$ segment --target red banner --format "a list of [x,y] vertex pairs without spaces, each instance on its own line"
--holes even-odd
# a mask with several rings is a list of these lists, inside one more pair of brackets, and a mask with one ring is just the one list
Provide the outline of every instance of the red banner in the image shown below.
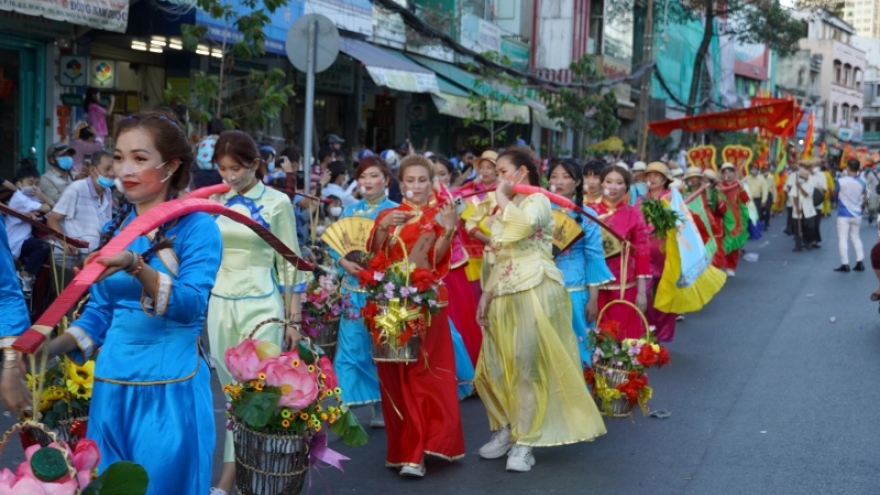
[[773,135],[784,136],[794,125],[794,103],[790,101],[781,101],[775,103],[721,112],[705,114],[695,116],[649,123],[649,129],[661,137],[665,137],[675,130],[680,129],[691,132],[707,129],[726,131],[755,128],[761,128]]

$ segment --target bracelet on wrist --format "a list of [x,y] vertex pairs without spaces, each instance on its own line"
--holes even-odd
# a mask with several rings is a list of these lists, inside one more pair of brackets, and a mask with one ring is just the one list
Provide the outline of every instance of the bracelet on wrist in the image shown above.
[[16,361],[17,359],[17,352],[13,350],[9,349],[5,349],[3,353],[4,354],[4,358],[3,360],[7,362],[12,361]]
[[142,270],[145,264],[142,255],[136,255],[135,261],[134,268],[130,268],[126,270],[126,274],[127,273],[132,276],[137,276]]

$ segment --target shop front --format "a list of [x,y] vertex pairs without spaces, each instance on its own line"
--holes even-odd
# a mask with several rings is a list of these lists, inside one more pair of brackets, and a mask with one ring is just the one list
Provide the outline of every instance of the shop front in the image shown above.
[[42,40],[24,36],[17,36],[5,31],[0,36],[0,113],[3,117],[0,121],[0,173],[4,177],[12,177],[20,161],[29,157],[40,161],[45,145],[45,129],[42,123],[46,105],[46,96],[42,82],[45,81],[45,44]]

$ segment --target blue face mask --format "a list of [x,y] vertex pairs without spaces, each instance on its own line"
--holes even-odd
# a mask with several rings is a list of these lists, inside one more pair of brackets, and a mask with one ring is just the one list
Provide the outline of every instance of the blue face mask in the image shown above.
[[274,160],[270,162],[269,161],[267,165],[268,169],[269,172],[273,172],[275,169],[275,162]]
[[106,189],[109,189],[115,186],[115,179],[111,179],[101,175],[98,175],[97,179],[97,183],[102,187]]
[[56,164],[61,170],[68,171],[72,169],[74,162],[73,158],[69,156],[62,156],[56,158]]

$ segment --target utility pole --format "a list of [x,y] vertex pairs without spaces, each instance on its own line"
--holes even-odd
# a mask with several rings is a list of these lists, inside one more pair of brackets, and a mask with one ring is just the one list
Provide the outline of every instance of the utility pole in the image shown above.
[[[648,112],[651,90],[652,70],[646,69],[643,74],[640,84],[640,89],[637,122],[639,137],[638,155],[640,160],[646,161],[648,128]],[[642,65],[648,64],[653,62],[653,44],[654,18],[653,14],[654,0],[647,0],[647,11],[644,34]]]

